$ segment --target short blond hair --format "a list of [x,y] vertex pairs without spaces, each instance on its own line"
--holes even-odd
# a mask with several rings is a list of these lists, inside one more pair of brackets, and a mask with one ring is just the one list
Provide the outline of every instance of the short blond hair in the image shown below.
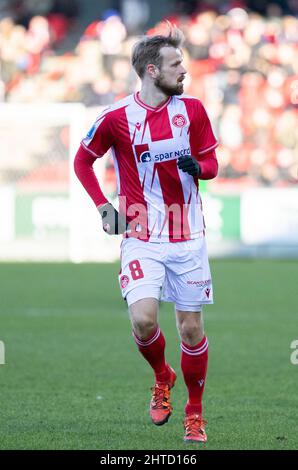
[[160,54],[160,49],[164,47],[168,47],[181,48],[184,41],[184,33],[177,27],[168,22],[167,22],[169,30],[168,35],[164,35],[146,36],[142,38],[134,45],[132,55],[132,65],[139,77],[143,79],[147,64],[153,64],[160,68],[162,64],[162,58]]

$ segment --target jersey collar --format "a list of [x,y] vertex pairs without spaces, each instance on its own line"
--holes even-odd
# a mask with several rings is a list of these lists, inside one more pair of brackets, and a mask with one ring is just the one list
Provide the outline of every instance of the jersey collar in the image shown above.
[[154,112],[158,112],[165,108],[169,103],[172,97],[170,95],[168,98],[164,103],[156,107],[152,107],[146,104],[141,100],[139,96],[139,92],[137,92],[134,94],[134,98],[137,104],[146,109]]

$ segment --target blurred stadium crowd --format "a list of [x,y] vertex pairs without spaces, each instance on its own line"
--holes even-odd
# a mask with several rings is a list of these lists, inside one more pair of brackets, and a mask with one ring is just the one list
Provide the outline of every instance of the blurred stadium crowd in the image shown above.
[[[297,183],[298,149],[298,18],[289,14],[283,15],[281,9],[273,9],[268,17],[232,5],[224,14],[213,9],[185,14],[181,8],[168,19],[179,26],[184,32],[186,39],[184,52],[186,65],[189,72],[185,88],[187,93],[202,99],[214,124],[215,132],[219,140],[220,175],[218,182],[232,179],[242,187],[256,185],[286,186]],[[59,0],[46,0],[42,2],[31,0],[32,10],[28,10],[28,3],[20,1],[11,3],[0,11],[0,102],[18,103],[83,102],[87,107],[107,105],[134,91],[140,84],[130,65],[131,47],[137,37],[129,33],[120,15],[113,11],[108,11],[100,21],[95,21],[86,28],[80,39],[69,51],[61,53],[60,46],[76,27],[78,12],[76,3]],[[162,31],[165,26],[162,22],[150,29],[149,34]]]

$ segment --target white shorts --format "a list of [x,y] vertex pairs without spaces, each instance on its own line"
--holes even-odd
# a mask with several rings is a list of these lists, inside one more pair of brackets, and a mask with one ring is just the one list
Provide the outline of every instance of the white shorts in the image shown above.
[[177,310],[185,311],[202,311],[202,304],[213,304],[213,289],[204,235],[203,237],[183,242],[167,243],[146,242],[133,238],[123,239],[121,246],[121,270],[119,274],[119,281],[123,298],[127,300],[128,305],[144,298],[153,298],[174,303]]

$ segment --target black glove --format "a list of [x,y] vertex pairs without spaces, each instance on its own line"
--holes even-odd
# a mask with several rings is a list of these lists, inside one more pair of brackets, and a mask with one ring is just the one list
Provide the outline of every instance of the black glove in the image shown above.
[[182,156],[177,159],[178,167],[178,168],[192,176],[200,177],[201,169],[199,164],[195,157],[191,156]]
[[110,235],[116,235],[124,233],[128,229],[128,225],[125,218],[115,209],[111,203],[108,203],[98,208],[98,209],[102,217],[103,230]]

